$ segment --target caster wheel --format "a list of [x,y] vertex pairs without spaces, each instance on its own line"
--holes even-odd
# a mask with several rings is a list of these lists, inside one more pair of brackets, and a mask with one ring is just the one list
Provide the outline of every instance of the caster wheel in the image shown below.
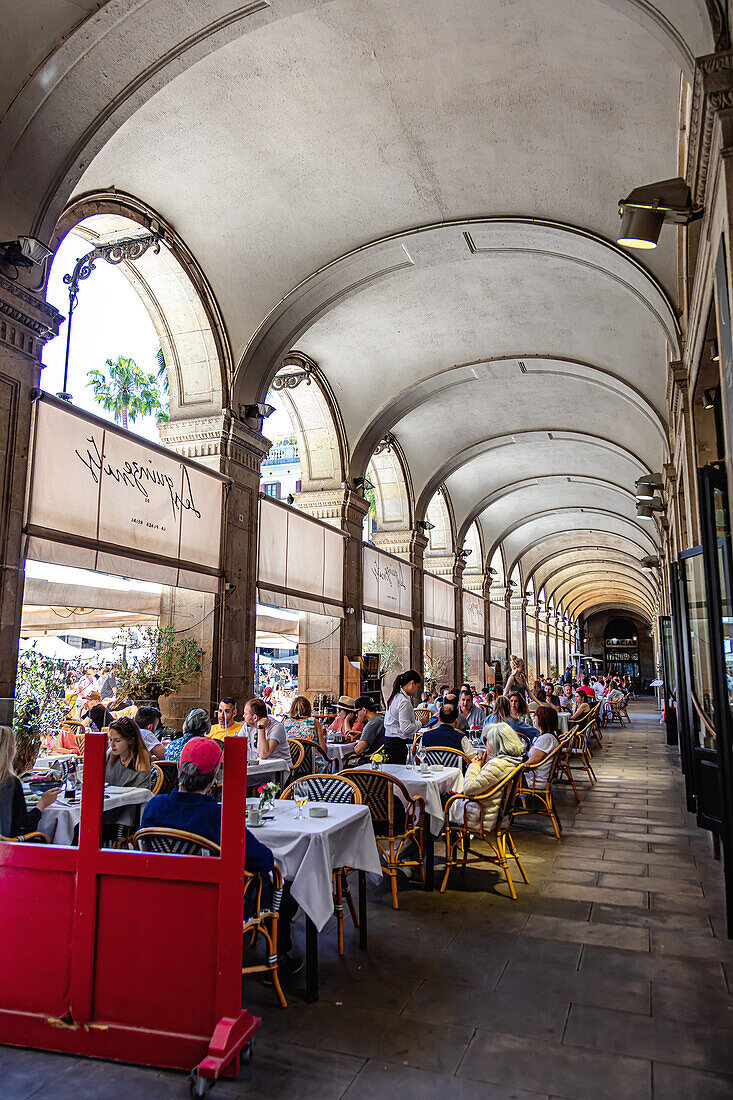
[[254,1043],[254,1039],[251,1039],[242,1049],[240,1056],[241,1063],[244,1065],[249,1065],[253,1057]]
[[189,1075],[189,1093],[192,1098],[200,1098],[205,1097],[210,1090],[213,1084],[211,1080],[203,1078],[199,1075],[197,1070],[193,1070]]

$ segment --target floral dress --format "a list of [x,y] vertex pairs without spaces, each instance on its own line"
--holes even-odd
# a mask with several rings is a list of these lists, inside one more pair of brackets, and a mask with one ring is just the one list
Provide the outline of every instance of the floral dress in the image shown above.
[[[288,738],[293,737],[309,741],[318,746],[318,739],[315,729],[315,722],[313,718],[294,719],[287,717],[282,721]],[[316,773],[324,773],[329,771],[329,763],[320,750],[313,753]]]

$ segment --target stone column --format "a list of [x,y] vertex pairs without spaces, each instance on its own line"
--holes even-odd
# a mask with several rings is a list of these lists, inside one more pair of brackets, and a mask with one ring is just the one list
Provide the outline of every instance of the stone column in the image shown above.
[[241,420],[226,410],[221,416],[174,421],[161,427],[162,442],[173,450],[229,476],[232,480],[225,493],[222,521],[222,555],[223,575],[219,595],[214,597],[179,589],[170,591],[163,602],[162,622],[171,622],[191,633],[206,651],[205,666],[197,682],[186,686],[182,692],[165,700],[165,716],[178,723],[192,705],[200,705],[212,711],[220,697],[231,696],[241,705],[253,693],[256,620],[256,592],[258,501],[261,463],[269,451],[270,443],[254,425],[258,422]]
[[410,546],[410,562],[415,567],[412,571],[412,613],[413,625],[411,643],[411,668],[423,675],[424,667],[424,580],[423,576],[424,556],[429,540],[423,532],[415,530],[412,534]]
[[466,560],[456,554],[451,575],[451,579],[456,586],[455,593],[455,627],[454,650],[454,679],[457,687],[464,681],[464,642],[463,619],[463,576],[466,566]]
[[485,666],[491,662],[491,613],[490,611],[492,576],[487,570],[482,579],[481,594],[486,601],[485,608],[484,652],[484,683],[485,681]]
[[[41,349],[46,342],[58,334],[59,325],[63,319],[57,310],[17,281],[13,281],[0,274],[0,724],[11,724],[12,718],[24,582],[24,541],[23,530],[31,425],[31,391],[39,386]],[[61,470],[58,491],[63,490]]]
[[[377,627],[377,639],[393,643],[398,663],[385,682],[383,687],[388,696],[391,689],[391,681],[394,676],[412,667],[412,641],[414,630],[413,624],[403,627]],[[372,534],[371,541],[376,547],[403,559],[407,562],[411,562],[411,546],[414,532],[409,529],[377,532]],[[414,578],[414,571],[410,569],[411,583]],[[421,673],[423,667],[415,665]]]
[[554,664],[560,672],[560,660],[557,631],[558,615],[548,612],[547,617],[548,641],[548,675],[550,665]]

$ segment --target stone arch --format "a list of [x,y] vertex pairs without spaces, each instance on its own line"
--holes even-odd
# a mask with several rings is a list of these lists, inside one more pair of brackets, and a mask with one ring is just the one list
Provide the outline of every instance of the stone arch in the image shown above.
[[[281,407],[289,419],[297,442],[301,466],[301,491],[340,488],[346,476],[347,446],[339,409],[335,398],[316,363],[302,352],[294,351],[284,358],[268,392],[268,401]],[[266,421],[263,431],[267,435]]]
[[426,516],[429,523],[433,524],[432,529],[428,531],[428,545],[425,555],[425,559],[432,559],[430,567],[437,567],[437,560],[442,558],[445,568],[439,571],[446,572],[451,572],[455,547],[455,524],[449,494],[443,485],[435,493],[426,510]]
[[464,577],[469,576],[482,575],[484,571],[484,553],[482,532],[477,522],[474,522],[468,529],[463,540],[463,549],[470,550],[471,554],[466,561],[466,567],[464,573]]
[[167,366],[171,399],[171,421],[220,414],[229,404],[232,357],[227,331],[213,291],[191,251],[171,226],[152,209],[131,195],[92,193],[80,197],[69,204],[58,222],[51,243],[53,250],[72,229],[89,241],[92,248],[99,243],[141,235],[140,229],[162,233],[162,246],[157,254],[151,248],[135,262],[124,260],[117,266],[134,288],[145,306],[157,333]]
[[376,519],[376,533],[410,530],[413,526],[414,506],[412,484],[408,465],[401,447],[393,437],[387,436],[377,447],[367,467],[367,476],[374,488]]

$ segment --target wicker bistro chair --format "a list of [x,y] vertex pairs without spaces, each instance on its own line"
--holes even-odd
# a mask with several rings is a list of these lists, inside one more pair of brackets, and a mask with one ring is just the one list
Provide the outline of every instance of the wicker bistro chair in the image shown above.
[[79,755],[83,757],[84,753],[85,737],[86,732],[83,727],[79,728],[78,729],[75,723],[73,729]]
[[297,743],[303,750],[303,757],[299,764],[293,763],[292,779],[295,780],[316,773],[330,773],[332,769],[332,762],[317,742],[304,738],[287,738],[290,744]]
[[192,855],[220,856],[220,845],[204,837],[187,831],[169,828],[158,827],[140,828],[132,838],[132,845],[136,850],[159,854]]
[[[516,794],[525,765],[521,763],[490,791],[470,799],[463,795],[452,795],[446,803],[444,810],[444,834],[446,849],[445,873],[440,890],[445,892],[451,868],[457,866],[465,869],[467,863],[495,863],[504,871],[512,900],[517,898],[508,863],[508,855],[514,859],[525,883],[529,882],[509,831]],[[502,792],[496,824],[489,831],[484,828],[483,804],[498,792]],[[469,804],[473,804],[480,809],[480,821],[477,826],[468,821],[467,810]],[[462,824],[453,822],[450,816],[452,807],[457,804],[464,803]],[[471,838],[483,841],[490,850],[487,854],[471,848]]]
[[[517,786],[514,805],[511,812],[510,825],[516,817],[530,815],[548,816],[551,820],[556,838],[561,839],[562,826],[554,800],[552,786],[564,748],[561,741],[556,748],[541,761],[533,765],[526,764]],[[550,759],[550,769],[545,784],[537,787],[533,785],[537,770],[548,765]],[[539,801],[539,806],[527,807],[526,796],[533,796]],[[525,804],[517,808],[518,804],[517,800],[525,797]]]
[[7,837],[0,834],[0,842],[13,843],[23,843],[48,844],[48,839],[44,833],[39,831],[33,831],[14,837]]
[[415,716],[423,725],[431,720],[430,719],[435,717],[432,711],[427,707],[417,707],[415,710]]
[[[470,799],[463,795],[452,795],[445,804],[444,834],[446,846],[446,868],[440,892],[445,891],[451,867],[460,865],[463,870],[468,863],[497,863],[504,872],[512,899],[516,900],[516,894],[508,866],[508,856],[514,858],[524,881],[529,882],[517,853],[509,830],[516,794],[525,764],[520,764],[490,791]],[[492,829],[486,830],[484,824],[483,803],[502,791],[496,823]],[[468,819],[467,811],[469,803],[476,805],[480,811],[480,823],[474,826]],[[463,821],[459,823],[451,822],[451,807],[457,803],[463,803]],[[479,852],[471,848],[471,837],[481,840],[491,849],[489,853]]]
[[616,720],[623,729],[625,727],[623,701],[618,700],[608,700],[608,709],[606,712],[606,720],[609,725]]
[[[303,746],[303,742],[295,738],[288,739],[288,743],[291,757],[291,776],[295,776],[303,764],[305,755],[305,751]],[[302,774],[308,774],[307,770]]]
[[[347,778],[356,785],[361,794],[363,803],[369,807],[372,817],[376,841],[384,871],[390,877],[393,908],[398,910],[397,877],[398,868],[419,866],[423,886],[425,882],[423,827],[425,804],[421,796],[411,796],[402,781],[382,771],[366,770],[353,771],[348,770],[340,773],[341,778]],[[404,858],[403,851],[411,841],[417,846],[418,858]]]
[[630,697],[628,694],[626,694],[620,704],[621,712],[630,725],[631,724],[631,720],[627,710]]
[[469,762],[469,758],[463,751],[446,746],[435,746],[423,750],[423,756],[426,763],[430,765],[439,764],[449,768],[459,767],[463,774]]
[[178,788],[178,763],[174,761],[157,760],[152,762],[151,779],[151,786],[153,795],[163,794],[167,794]]
[[590,784],[594,785],[596,781],[596,776],[591,763],[591,758],[588,741],[592,729],[593,717],[591,714],[587,719],[571,732],[565,742],[558,767],[558,772],[566,777],[573,788],[576,800],[580,801],[572,772],[572,765],[574,764],[586,771]]
[[[291,783],[282,794],[281,799],[292,799],[295,783],[307,784],[309,801],[337,804],[362,805],[362,797],[358,786],[349,779],[339,775],[327,775],[318,773],[304,777]],[[333,873],[334,911],[337,920],[338,949],[339,956],[344,954],[344,897],[346,899],[354,926],[359,928],[359,921],[348,882],[348,868],[336,868]]]
[[272,872],[272,888],[269,899],[264,905],[262,896],[264,881],[262,876],[245,871],[244,908],[245,916],[243,922],[243,937],[251,936],[250,942],[253,946],[259,934],[265,941],[267,953],[265,963],[242,966],[242,976],[256,973],[271,972],[274,988],[282,1007],[286,1009],[287,1003],[281,987],[278,971],[277,936],[277,928],[283,892],[283,883],[281,871],[275,866]]

